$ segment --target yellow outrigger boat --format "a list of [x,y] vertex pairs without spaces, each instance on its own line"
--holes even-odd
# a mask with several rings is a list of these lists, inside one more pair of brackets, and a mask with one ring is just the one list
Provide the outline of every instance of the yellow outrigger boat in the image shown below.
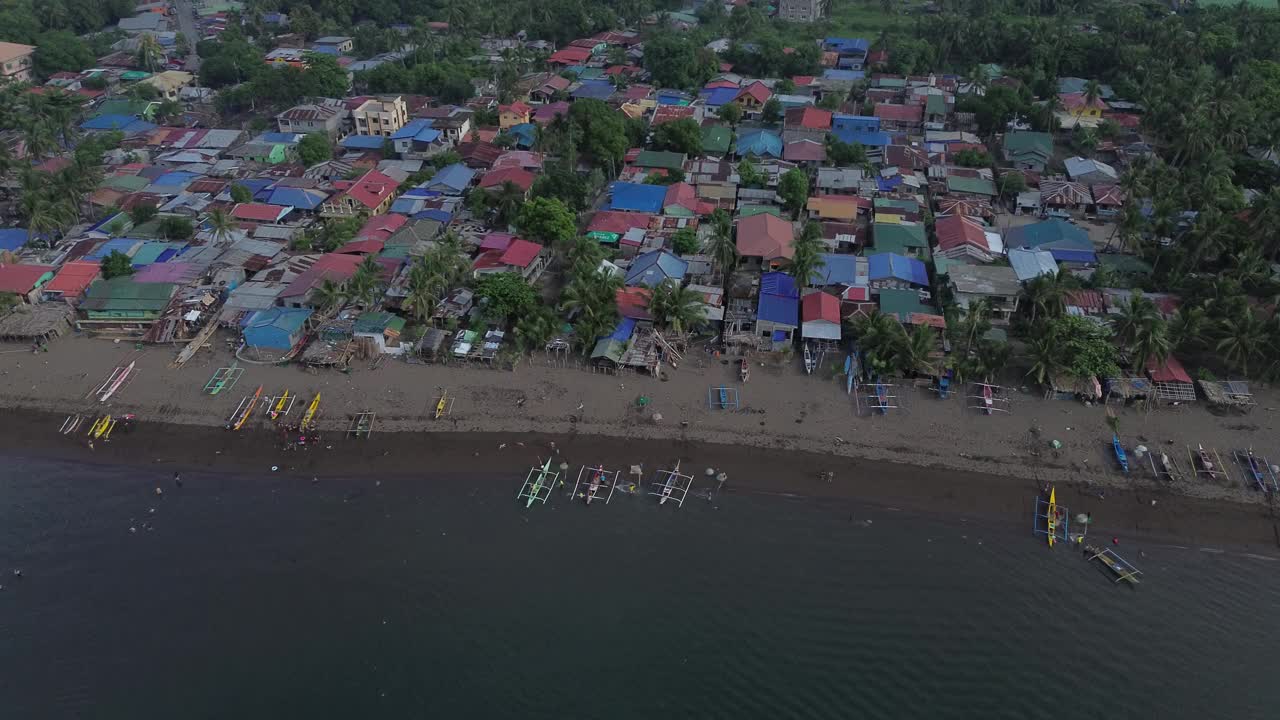
[[277,419],[280,413],[286,406],[290,397],[289,391],[286,389],[283,394],[279,397],[274,405],[270,409],[270,416],[272,420]]
[[307,409],[301,421],[300,426],[303,430],[309,429],[313,422],[317,413],[321,397],[320,393],[317,393]]
[[92,425],[89,432],[89,436],[94,439],[109,439],[111,432],[116,424],[116,420],[109,415],[98,418]]
[[1057,521],[1058,507],[1056,501],[1056,488],[1051,488],[1049,498],[1046,523],[1048,532],[1047,537],[1049,547],[1053,547],[1055,543],[1055,536],[1057,529]]
[[444,416],[448,405],[448,399],[447,390],[444,390],[436,405],[434,419],[439,420]]
[[243,413],[233,425],[233,429],[237,431],[243,427],[250,417],[254,409],[262,394],[263,386],[260,385],[253,396],[244,409]]

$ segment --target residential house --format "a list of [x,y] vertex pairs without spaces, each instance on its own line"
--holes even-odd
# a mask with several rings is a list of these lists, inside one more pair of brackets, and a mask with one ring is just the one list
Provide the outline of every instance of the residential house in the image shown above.
[[635,158],[630,164],[633,167],[640,168],[646,171],[683,171],[686,156],[681,153],[662,151],[645,150],[638,153]]
[[277,307],[271,307],[256,311],[246,317],[241,329],[245,343],[249,347],[275,351],[285,353],[297,345],[305,335],[308,320],[314,311],[305,307],[293,309]]
[[532,108],[527,104],[519,100],[508,105],[499,105],[499,126],[501,131],[506,131],[515,126],[531,123]]
[[820,193],[828,195],[857,195],[865,179],[863,170],[859,168],[824,168],[818,168],[815,190]]
[[168,19],[164,14],[144,12],[133,17],[123,17],[118,20],[117,29],[122,32],[132,35],[147,34],[155,36],[168,30]]
[[328,54],[338,55],[348,53],[352,51],[354,46],[354,41],[352,37],[342,36],[327,36],[318,38],[314,41],[313,46],[314,50]]
[[870,202],[864,198],[850,195],[816,195],[808,198],[806,206],[808,217],[812,220],[846,223],[855,223],[861,211],[866,211],[870,209]]
[[428,190],[439,192],[451,196],[463,196],[470,186],[476,174],[474,170],[461,163],[456,163],[440,169],[422,187]]
[[1019,282],[1026,282],[1042,275],[1055,275],[1058,271],[1058,265],[1049,251],[1023,248],[1012,248],[1007,251],[1007,257]]
[[860,38],[829,37],[822,40],[822,48],[824,52],[834,53],[837,59],[836,67],[840,69],[855,71],[861,70],[865,62],[870,45],[867,40]]
[[893,253],[882,253],[867,257],[868,271],[868,286],[873,293],[885,290],[920,290],[929,288],[928,272],[924,263],[916,258]]
[[1079,93],[1066,93],[1058,95],[1063,107],[1063,113],[1068,116],[1080,120],[1100,121],[1104,112],[1110,107],[1099,97],[1089,101],[1083,92]]
[[906,105],[887,103],[879,103],[875,106],[874,113],[875,117],[880,119],[882,128],[891,132],[919,132],[923,126],[923,106],[915,104]]
[[1089,185],[1101,183],[1115,183],[1118,178],[1118,172],[1111,166],[1095,159],[1076,156],[1078,157],[1067,158],[1064,162],[1067,173],[1071,180]]
[[522,194],[527,195],[531,188],[536,178],[535,174],[520,168],[511,167],[492,170],[481,177],[478,186],[482,189],[489,191],[501,191],[508,182],[518,189]]
[[307,56],[309,51],[300,48],[284,47],[278,47],[265,54],[264,61],[269,65],[277,68],[287,66],[305,70],[308,66]]
[[926,125],[936,129],[944,129],[950,110],[950,106],[945,95],[938,92],[931,92],[926,95],[923,105],[923,120]]
[[822,140],[802,139],[785,144],[782,156],[784,160],[795,163],[799,166],[809,168],[817,168],[827,160],[826,144]]
[[276,304],[282,307],[295,308],[313,307],[314,291],[327,280],[339,285],[350,279],[354,274],[363,257],[359,255],[335,253],[318,255],[292,256],[289,261],[291,265],[296,264],[303,269],[288,282],[286,286],[276,297]]
[[987,302],[994,320],[1007,321],[1017,310],[1021,286],[1013,267],[997,265],[954,265],[948,270],[947,277],[956,303],[967,311],[973,301],[981,299]]
[[1058,262],[1086,263],[1096,260],[1093,243],[1084,229],[1062,219],[1052,218],[1027,225],[1010,227],[1005,234],[1004,240],[1006,248],[1030,248],[1048,250]]
[[471,134],[474,111],[468,108],[452,106],[434,108],[423,108],[415,113],[415,117],[430,120],[432,128],[442,133],[445,142],[455,145],[461,143]]
[[394,200],[398,184],[394,179],[375,170],[370,170],[358,179],[333,182],[334,188],[338,192],[323,203],[319,209],[322,217],[348,217],[357,215],[364,212],[374,216],[386,211]]
[[292,207],[267,204],[263,203],[239,203],[232,208],[231,217],[237,221],[255,223],[278,224],[292,211]]
[[716,157],[722,157],[728,154],[732,142],[733,134],[730,128],[722,125],[706,125],[701,128],[702,138],[701,149],[705,155]]
[[976,176],[949,175],[946,179],[946,194],[952,195],[968,196],[988,201],[996,197],[998,193],[994,184],[991,180],[980,175]]
[[769,213],[762,213],[739,219],[736,223],[736,242],[742,264],[752,268],[775,269],[789,262],[794,255],[794,226],[789,222]]
[[697,193],[693,186],[684,182],[669,184],[664,198],[662,211],[664,215],[675,217],[690,218],[697,216],[710,214],[714,209],[710,203],[699,201]]
[[756,314],[755,328],[759,337],[768,338],[774,349],[780,349],[790,344],[799,325],[799,295],[794,278],[782,272],[766,272],[762,274]]
[[486,274],[509,272],[519,273],[529,284],[535,283],[549,263],[551,254],[544,246],[515,237],[504,249],[483,251],[473,261],[473,273],[476,279]]
[[801,300],[801,337],[806,340],[817,340],[835,343],[841,341],[841,319],[840,315],[841,301],[837,296],[820,291],[806,294]]
[[760,113],[765,103],[773,96],[772,90],[762,82],[756,81],[739,90],[732,100],[742,108],[744,114]]
[[144,283],[135,281],[133,277],[126,276],[109,279],[96,280],[86,291],[78,307],[82,324],[101,326],[145,327],[154,323],[168,306],[177,289],[176,285],[168,283]]
[[783,21],[802,23],[813,23],[822,18],[827,5],[827,0],[781,0],[778,4],[777,17]]
[[1119,185],[1111,184],[1095,184],[1090,188],[1094,204],[1094,209],[1099,217],[1113,217],[1119,214],[1124,205],[1124,191]]
[[42,291],[43,298],[47,301],[74,301],[79,299],[91,284],[100,277],[101,264],[97,262],[81,261],[71,261],[62,265],[52,279],[43,286]]
[[0,84],[15,82],[28,82],[32,80],[33,57],[36,50],[35,46],[6,42],[0,42]]
[[1081,211],[1086,205],[1092,204],[1092,197],[1088,188],[1083,183],[1060,180],[1042,180],[1040,186],[1041,202],[1044,209],[1065,212]]
[[830,111],[811,106],[788,109],[784,115],[783,134],[784,140],[788,142],[805,139],[824,142],[826,134],[832,131],[833,115]]
[[867,255],[886,253],[909,255],[924,258],[928,257],[928,243],[925,231],[925,226],[921,223],[903,221],[899,222],[886,222],[878,215],[878,221],[872,225],[872,248],[867,251]]
[[381,98],[372,98],[365,101],[355,108],[351,113],[356,134],[371,135],[390,137],[408,122],[408,113],[407,106],[402,96]]
[[776,133],[766,130],[748,130],[740,133],[737,140],[736,153],[739,157],[746,157],[750,156],[761,157],[781,158],[783,153],[783,144],[781,139]]
[[38,303],[41,298],[41,288],[47,283],[54,278],[54,266],[27,264],[6,264],[0,263],[0,295],[13,295],[30,304]]
[[344,107],[339,104],[320,104],[310,103],[297,105],[277,115],[276,120],[280,132],[305,134],[322,133],[328,136],[331,140],[338,139],[342,133],[343,125],[348,113]]
[[1002,144],[1002,154],[1005,160],[1018,170],[1031,170],[1037,172],[1043,172],[1053,156],[1053,137],[1047,133],[1027,131],[1013,131],[1005,134]]
[[625,286],[655,288],[670,279],[678,283],[682,282],[689,268],[689,262],[665,250],[655,250],[636,256],[627,270]]
[[609,209],[617,211],[626,211],[655,214],[661,214],[665,202],[667,189],[662,186],[623,182],[615,182],[610,187],[611,198]]
[[998,233],[990,229],[977,219],[963,215],[951,215],[935,218],[935,234],[938,241],[933,253],[934,257],[943,257],[954,260],[979,263],[989,263],[1003,255],[1003,244]]
[[550,55],[547,60],[547,65],[572,66],[576,66],[583,65],[591,59],[592,53],[592,49],[570,45],[555,52]]
[[395,151],[405,159],[424,159],[439,153],[445,149],[442,139],[442,133],[433,127],[433,120],[418,118],[410,121],[390,136]]
[[559,97],[565,95],[572,84],[570,79],[556,75],[548,75],[545,81],[531,89],[529,93],[529,98],[532,103],[544,104],[553,102]]
[[352,337],[370,344],[381,354],[400,355],[412,349],[412,343],[402,343],[401,339],[406,323],[404,318],[388,312],[365,312],[355,319],[352,329]]

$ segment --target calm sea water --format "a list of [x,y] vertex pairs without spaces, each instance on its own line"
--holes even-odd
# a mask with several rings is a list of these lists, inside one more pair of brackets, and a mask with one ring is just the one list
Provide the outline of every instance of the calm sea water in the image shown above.
[[1123,546],[1148,577],[1138,590],[1117,586],[1066,547],[1052,553],[1030,538],[1023,525],[993,526],[836,502],[767,496],[724,495],[714,503],[691,499],[681,511],[629,496],[587,509],[561,496],[529,511],[515,501],[515,476],[308,481],[276,477],[187,474],[180,490],[166,473],[5,459],[0,478],[0,705],[4,718],[835,718],[885,717],[1276,718],[1280,564],[1233,554],[1152,546]]

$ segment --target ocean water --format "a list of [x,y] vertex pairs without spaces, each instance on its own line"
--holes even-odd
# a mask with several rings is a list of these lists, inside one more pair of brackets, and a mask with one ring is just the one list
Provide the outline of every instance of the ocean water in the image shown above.
[[178,489],[167,472],[6,459],[0,472],[0,706],[5,720],[29,718],[865,718],[1270,718],[1280,703],[1277,563],[1240,554],[1127,542],[1118,549],[1147,573],[1138,589],[1118,586],[1069,547],[1050,551],[1029,536],[1027,524],[983,524],[846,502],[728,493],[711,502],[691,498],[681,510],[628,495],[586,508],[557,493],[547,505],[527,510],[515,498],[520,475],[331,480],[187,473]]

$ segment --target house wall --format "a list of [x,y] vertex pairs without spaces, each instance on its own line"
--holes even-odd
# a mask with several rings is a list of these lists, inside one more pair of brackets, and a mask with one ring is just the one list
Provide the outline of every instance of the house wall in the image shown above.
[[29,82],[32,78],[32,59],[34,52],[17,56],[4,62],[0,75],[0,83],[9,82]]

